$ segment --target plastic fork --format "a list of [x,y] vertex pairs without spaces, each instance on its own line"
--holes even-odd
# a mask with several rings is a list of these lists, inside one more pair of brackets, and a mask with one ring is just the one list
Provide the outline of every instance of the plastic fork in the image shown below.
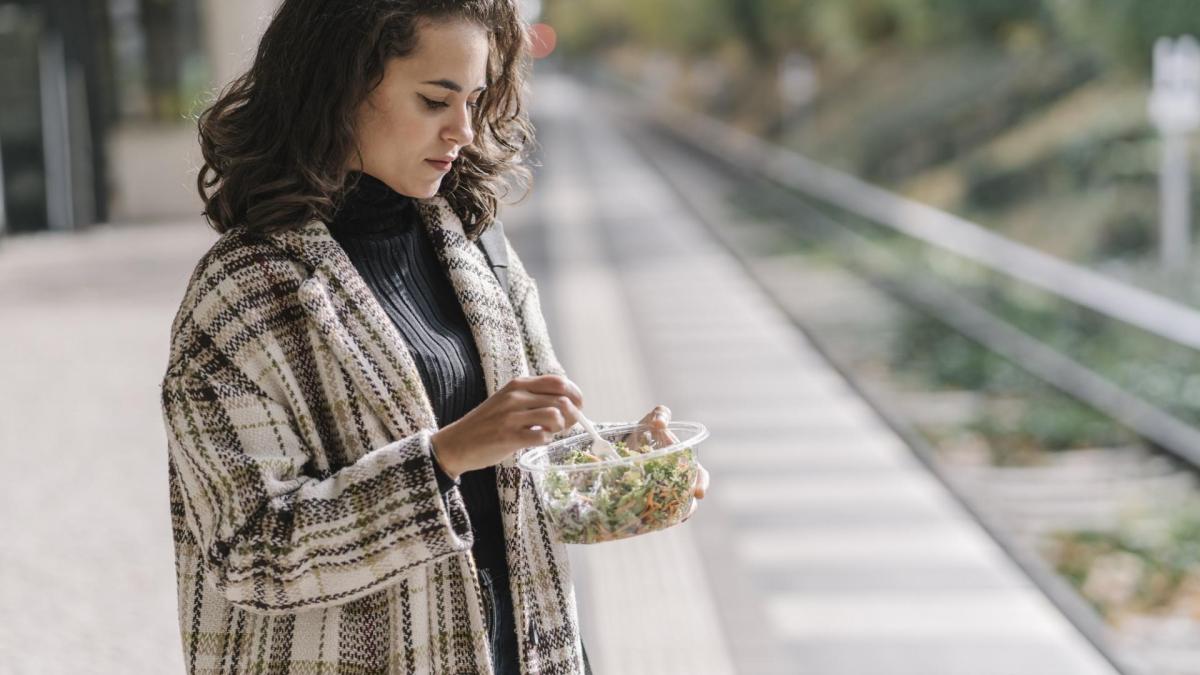
[[576,415],[578,420],[593,439],[593,449],[597,448],[610,459],[622,459],[610,442],[601,436],[595,428],[592,422],[577,408]]

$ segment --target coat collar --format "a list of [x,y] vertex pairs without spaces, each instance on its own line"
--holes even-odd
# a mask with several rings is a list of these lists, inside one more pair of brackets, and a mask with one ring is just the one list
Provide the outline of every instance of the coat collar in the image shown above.
[[[300,229],[272,235],[279,246],[307,268],[308,275],[298,290],[301,305],[325,339],[332,352],[396,439],[424,428],[437,428],[433,410],[411,352],[397,329],[324,223],[314,220]],[[440,261],[453,286],[479,351],[489,396],[512,379],[529,373],[521,329],[509,298],[497,280],[481,250],[466,236],[461,222],[441,196],[419,201],[420,216]]]

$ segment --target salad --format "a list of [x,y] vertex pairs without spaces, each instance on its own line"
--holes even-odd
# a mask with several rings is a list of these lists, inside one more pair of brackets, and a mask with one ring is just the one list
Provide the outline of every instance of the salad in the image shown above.
[[556,459],[555,465],[546,469],[541,488],[551,518],[564,542],[584,544],[614,540],[663,529],[681,522],[690,509],[698,469],[694,449],[689,446],[670,453],[641,460],[636,457],[656,450],[653,446],[639,442],[632,449],[624,439],[611,442],[618,454],[631,461],[586,470],[586,465],[601,462],[602,458],[590,452],[590,445],[574,448]]

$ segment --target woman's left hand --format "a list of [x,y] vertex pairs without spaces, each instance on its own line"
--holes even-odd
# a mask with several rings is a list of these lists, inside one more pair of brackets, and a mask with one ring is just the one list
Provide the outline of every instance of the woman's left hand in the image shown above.
[[[671,411],[667,406],[659,404],[638,422],[651,427],[651,432],[661,445],[667,445],[678,440],[669,430],[668,426],[671,419]],[[696,498],[692,503],[691,507],[684,521],[690,518],[698,507],[699,500],[705,497],[708,489],[710,480],[709,473],[703,466],[698,463],[697,477],[693,487],[693,493]]]

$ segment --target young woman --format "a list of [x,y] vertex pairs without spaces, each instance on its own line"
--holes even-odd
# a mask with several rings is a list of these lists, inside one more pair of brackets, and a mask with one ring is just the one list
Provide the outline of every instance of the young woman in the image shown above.
[[[521,101],[527,37],[513,0],[283,0],[258,49],[254,63],[199,119],[204,162],[198,181],[208,220],[222,235],[196,267],[175,321],[162,399],[169,442],[169,474],[184,654],[189,673],[582,673],[587,669],[565,548],[554,539],[541,504],[513,459],[524,448],[573,432],[583,395],[563,373],[548,339],[534,282],[502,235],[489,256],[477,242],[494,227],[497,204],[511,178],[528,178],[520,161],[533,136]],[[664,426],[671,412],[660,405],[642,420]],[[708,475],[703,471],[695,490],[702,498]]]

